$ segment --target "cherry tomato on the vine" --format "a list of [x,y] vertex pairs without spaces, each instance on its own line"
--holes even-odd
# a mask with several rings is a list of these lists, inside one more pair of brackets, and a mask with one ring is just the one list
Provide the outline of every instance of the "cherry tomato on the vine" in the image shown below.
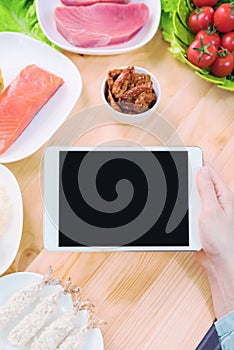
[[194,5],[198,7],[207,6],[215,6],[217,4],[218,0],[193,0]]
[[221,39],[218,33],[214,31],[210,31],[209,29],[207,30],[202,30],[198,32],[195,38],[196,39],[202,38],[202,40],[207,40],[217,47],[218,48],[220,47],[221,43]]
[[188,59],[191,63],[200,68],[206,68],[210,66],[215,60],[217,56],[217,48],[210,42],[206,40],[201,38],[197,39],[195,39],[188,49],[187,54]]
[[205,7],[197,8],[194,10],[192,12],[189,17],[188,21],[189,27],[190,28],[192,32],[196,33],[202,29],[208,29],[209,25],[211,27],[213,24],[214,10],[212,7],[208,6],[203,6]]
[[216,76],[220,77],[224,77],[232,73],[232,72],[234,68],[234,61],[233,54],[229,51],[226,49],[222,49],[218,50],[217,56],[214,62],[210,67],[211,72]]
[[230,51],[234,54],[234,32],[230,32],[225,34],[224,34],[222,38],[221,45],[224,48],[228,49]]
[[223,33],[226,33],[231,31],[234,30],[234,3],[232,2],[230,3],[225,3],[219,6],[216,10],[214,14],[214,25],[217,30]]

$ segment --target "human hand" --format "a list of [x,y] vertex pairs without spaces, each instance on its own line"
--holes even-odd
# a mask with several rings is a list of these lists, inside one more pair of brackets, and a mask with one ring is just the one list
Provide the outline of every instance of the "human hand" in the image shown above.
[[199,223],[200,229],[200,237],[203,250],[197,253],[197,260],[205,269],[207,273],[211,288],[216,316],[218,318],[231,311],[234,310],[234,195],[224,183],[214,170],[207,166],[205,166],[199,170],[197,177],[197,183],[201,201],[201,211]]

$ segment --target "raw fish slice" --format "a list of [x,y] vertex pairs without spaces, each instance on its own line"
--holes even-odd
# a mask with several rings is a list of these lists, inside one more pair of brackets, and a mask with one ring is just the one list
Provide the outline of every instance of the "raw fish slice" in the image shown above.
[[0,154],[4,153],[13,143],[19,136],[31,121],[35,115],[51,97],[64,82],[61,78],[43,69],[36,65],[32,64],[24,68],[20,73],[2,93],[0,96]]
[[140,29],[146,22],[149,16],[149,7],[143,3],[122,4],[104,3],[98,3],[90,6],[83,6],[57,7],[55,10],[55,18],[57,29],[64,38],[70,43],[75,46],[84,47],[98,47],[123,43],[128,41],[133,38]]
[[97,3],[113,3],[126,4],[130,2],[130,0],[61,0],[61,1],[64,5],[71,6],[86,6],[91,5]]

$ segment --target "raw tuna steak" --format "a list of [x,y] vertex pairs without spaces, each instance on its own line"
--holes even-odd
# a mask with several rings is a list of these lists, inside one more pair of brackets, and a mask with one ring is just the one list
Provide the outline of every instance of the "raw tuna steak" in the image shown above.
[[65,7],[57,7],[55,10],[55,18],[57,29],[66,40],[74,46],[85,47],[98,47],[123,43],[128,41],[133,38],[133,37],[147,21],[149,16],[149,7],[143,3],[121,4],[98,3],[93,5],[76,7],[75,6]]
[[29,65],[23,69],[20,73],[3,92],[0,96],[0,154],[6,151],[19,136],[31,121],[35,115],[63,83],[63,80],[59,77],[35,65]]
[[71,6],[86,6],[91,5],[97,3],[111,3],[126,4],[130,2],[130,0],[61,0],[61,1],[64,5]]

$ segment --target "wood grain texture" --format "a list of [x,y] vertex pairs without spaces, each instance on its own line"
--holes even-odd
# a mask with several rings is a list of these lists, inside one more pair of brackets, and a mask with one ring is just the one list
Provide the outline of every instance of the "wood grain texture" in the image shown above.
[[[211,296],[206,276],[196,263],[192,253],[58,253],[51,253],[43,250],[43,201],[41,181],[41,164],[44,146],[37,153],[26,159],[8,165],[18,179],[22,191],[24,204],[24,220],[23,237],[17,257],[7,273],[26,270],[44,273],[51,263],[56,274],[62,277],[70,277],[82,288],[83,294],[97,305],[97,315],[109,322],[103,331],[106,350],[170,350],[193,350],[207,331],[214,319]],[[202,147],[205,161],[211,163],[219,172],[234,191],[234,110],[233,93],[222,90],[196,76],[190,68],[172,58],[166,43],[162,41],[160,31],[151,42],[143,48],[129,54],[107,57],[83,56],[71,53],[65,53],[76,65],[81,72],[83,83],[83,90],[80,98],[62,129],[50,140],[49,144],[74,144],[88,146],[108,142],[126,144],[130,141],[146,145],[194,145]],[[154,73],[160,82],[162,90],[162,97],[158,112],[160,116],[154,116],[141,126],[133,126],[118,124],[105,112],[100,117],[86,109],[102,104],[100,91],[102,82],[108,70],[126,65],[134,65],[141,66]],[[74,122],[77,128],[70,129]]]

